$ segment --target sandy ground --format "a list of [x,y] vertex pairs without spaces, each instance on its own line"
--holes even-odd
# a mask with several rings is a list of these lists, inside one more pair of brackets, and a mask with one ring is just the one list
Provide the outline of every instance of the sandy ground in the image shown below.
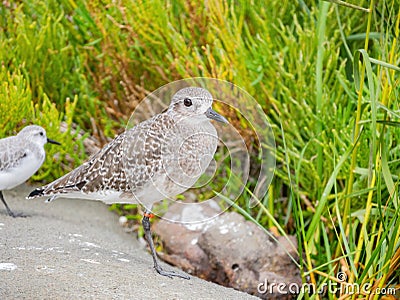
[[[58,199],[50,203],[44,203],[43,199],[26,200],[25,196],[34,188],[27,186],[22,186],[14,190],[3,192],[9,206],[16,213],[22,212],[30,216],[25,218],[12,218],[7,215],[2,203],[0,203],[0,299],[257,299],[250,295],[230,289],[193,277],[189,280],[177,278],[170,279],[159,275],[153,269],[151,255],[145,251],[132,234],[126,233],[118,223],[118,217],[108,210],[108,206],[96,201]],[[173,267],[163,264],[165,270]]]

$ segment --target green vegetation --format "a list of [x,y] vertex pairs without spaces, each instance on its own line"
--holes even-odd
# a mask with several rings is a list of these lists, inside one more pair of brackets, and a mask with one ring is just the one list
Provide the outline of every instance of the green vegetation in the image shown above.
[[[76,134],[71,133],[72,124],[74,117],[75,108],[78,101],[77,97],[72,101],[68,98],[66,99],[61,112],[57,109],[56,104],[52,102],[44,92],[34,100],[31,89],[28,82],[29,78],[24,77],[19,69],[15,70],[7,69],[2,65],[0,73],[0,118],[1,122],[0,133],[0,137],[8,136],[17,133],[23,127],[31,123],[42,126],[46,129],[48,137],[56,140],[62,142],[62,147],[53,147],[49,146],[46,150],[47,154],[46,160],[43,166],[33,179],[37,180],[41,180],[60,177],[65,171],[70,169],[74,163],[80,163],[85,156],[85,150],[81,140],[76,140]],[[62,121],[65,126],[64,132],[60,132]]]
[[[247,192],[236,205],[237,209],[264,228],[276,227],[280,234],[296,234],[299,243],[300,261],[303,277],[320,287],[340,271],[347,272],[348,282],[369,283],[375,288],[400,285],[400,202],[399,198],[400,140],[399,75],[400,51],[399,40],[400,4],[395,0],[369,1],[335,1],[267,1],[209,1],[115,1],[33,0],[12,2],[4,1],[0,6],[0,137],[12,134],[28,123],[35,123],[45,126],[49,136],[63,143],[62,149],[51,147],[46,163],[34,179],[49,180],[57,177],[81,162],[85,155],[82,141],[69,134],[73,123],[103,142],[122,128],[136,104],[145,96],[146,90],[151,91],[168,82],[187,77],[202,76],[228,80],[247,90],[258,101],[271,121],[277,144],[277,170],[269,193],[255,209],[246,206]],[[68,131],[61,133],[59,127],[63,120]]]

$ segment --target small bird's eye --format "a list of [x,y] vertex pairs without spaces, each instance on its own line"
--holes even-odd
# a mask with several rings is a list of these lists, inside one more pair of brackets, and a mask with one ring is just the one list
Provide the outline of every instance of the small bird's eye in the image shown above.
[[41,135],[39,136],[43,136],[43,132],[38,133]]
[[192,100],[189,98],[185,98],[184,100],[184,104],[186,107],[190,107],[192,104]]

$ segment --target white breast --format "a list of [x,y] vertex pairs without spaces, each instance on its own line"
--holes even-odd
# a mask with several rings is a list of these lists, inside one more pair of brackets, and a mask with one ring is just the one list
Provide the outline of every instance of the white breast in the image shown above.
[[3,170],[0,173],[0,190],[6,190],[11,189],[23,183],[29,179],[33,174],[35,174],[42,164],[44,160],[44,151],[39,155],[35,155],[30,149],[26,149],[26,156],[21,159],[20,163],[16,166],[12,168]]

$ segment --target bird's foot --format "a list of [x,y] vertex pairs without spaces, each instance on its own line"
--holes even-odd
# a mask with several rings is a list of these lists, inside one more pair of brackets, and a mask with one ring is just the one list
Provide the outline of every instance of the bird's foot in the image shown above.
[[14,218],[25,218],[29,216],[22,213],[15,213],[10,210],[10,211],[7,212],[9,216],[13,217]]
[[154,266],[154,267],[159,274],[163,276],[166,276],[172,279],[173,277],[177,277],[189,280],[191,278],[188,275],[177,273],[174,271],[166,271],[162,269],[159,265]]

